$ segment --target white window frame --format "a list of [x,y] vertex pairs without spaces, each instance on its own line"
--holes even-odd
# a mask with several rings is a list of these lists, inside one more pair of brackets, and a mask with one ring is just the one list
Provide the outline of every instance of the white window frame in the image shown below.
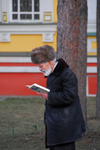
[[[26,12],[28,13],[24,12],[20,12],[19,8],[20,10],[20,0],[18,0],[18,12],[13,12],[12,9],[12,0],[10,0],[9,7],[10,21],[10,22],[23,23],[31,23],[38,22],[42,22],[42,13],[43,15],[42,10],[42,0],[40,0],[40,5],[39,3],[40,7],[40,11],[38,12],[34,12],[34,0],[32,0],[32,12]],[[20,20],[20,14],[32,14],[32,21],[31,19],[27,20]],[[34,20],[34,14],[39,14],[40,15],[40,19],[38,20]],[[12,18],[12,14],[18,14],[18,19],[13,20]]]

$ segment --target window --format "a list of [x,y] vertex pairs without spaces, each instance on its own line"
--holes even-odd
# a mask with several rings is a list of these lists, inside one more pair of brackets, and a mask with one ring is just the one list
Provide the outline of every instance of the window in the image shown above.
[[12,0],[12,6],[11,17],[11,21],[14,22],[36,22],[34,21],[39,22],[41,20],[40,13],[40,0]]

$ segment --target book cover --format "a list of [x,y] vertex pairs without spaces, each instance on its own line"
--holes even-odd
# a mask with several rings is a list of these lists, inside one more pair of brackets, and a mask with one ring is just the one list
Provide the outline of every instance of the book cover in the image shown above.
[[27,85],[25,86],[32,90],[38,93],[47,93],[51,91],[49,89],[35,83],[31,85]]

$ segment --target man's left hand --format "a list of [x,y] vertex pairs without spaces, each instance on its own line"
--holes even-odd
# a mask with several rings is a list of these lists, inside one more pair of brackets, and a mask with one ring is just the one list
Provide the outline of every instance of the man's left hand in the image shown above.
[[46,100],[47,100],[48,94],[46,93],[36,93],[45,99]]

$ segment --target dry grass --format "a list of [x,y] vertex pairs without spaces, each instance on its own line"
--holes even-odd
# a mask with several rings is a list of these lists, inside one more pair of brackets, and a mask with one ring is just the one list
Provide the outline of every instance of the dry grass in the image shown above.
[[76,147],[77,145],[77,150],[100,150],[100,120],[96,119],[96,98],[94,97],[90,97],[88,98],[87,99],[87,131],[81,140],[78,141]]
[[[2,101],[0,101],[0,150],[43,150],[45,149],[44,138],[45,140],[44,129],[44,123],[43,119],[44,113],[44,100],[41,98],[10,98],[7,99]],[[96,110],[95,106],[96,100],[95,98],[88,98],[87,101],[87,115],[88,129],[86,133],[81,140],[77,141],[76,144],[76,150],[100,150],[100,120],[96,120]]]

